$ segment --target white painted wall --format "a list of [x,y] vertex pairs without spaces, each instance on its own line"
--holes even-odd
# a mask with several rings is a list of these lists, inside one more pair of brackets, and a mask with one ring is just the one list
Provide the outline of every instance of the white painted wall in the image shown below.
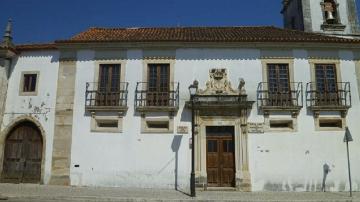
[[[174,80],[180,82],[180,108],[174,119],[174,134],[141,134],[140,129],[141,116],[134,111],[134,94],[137,81],[141,81],[143,65],[142,49],[132,49],[127,51],[128,59],[125,64],[126,79],[129,83],[128,110],[123,120],[123,133],[90,133],[90,115],[85,112],[85,95],[86,83],[94,80],[95,69],[94,50],[78,50],[76,86],[74,105],[72,150],[71,157],[71,184],[78,186],[101,186],[174,188],[176,169],[179,189],[188,190],[189,184],[191,153],[189,146],[190,134],[180,135],[175,132],[178,125],[190,127],[190,112],[184,109],[185,101],[189,99],[188,87],[195,78],[199,81],[200,88],[204,88],[210,68],[226,68],[233,87],[237,87],[239,79],[244,77],[249,100],[256,101],[256,91],[258,83],[262,81],[262,68],[259,49],[197,49],[176,49],[176,60],[174,70]],[[326,162],[332,168],[326,181],[332,191],[348,189],[345,145],[342,141],[344,132],[315,132],[313,115],[304,106],[298,117],[298,132],[267,132],[263,134],[249,134],[249,159],[253,191],[274,190],[289,190],[300,191],[313,190],[321,185],[323,176],[323,166]],[[46,133],[45,183],[48,183],[50,175],[54,125],[54,112],[56,96],[56,86],[58,63],[58,52],[28,52],[21,55],[14,64],[12,75],[10,79],[3,129],[17,117],[24,114],[31,114],[39,120]],[[360,105],[352,51],[339,51],[342,80],[351,82],[353,107],[348,111],[347,122],[355,141],[350,144],[354,189],[360,190],[360,175],[355,171],[359,169],[360,146],[358,142],[360,130],[357,117],[360,112]],[[40,71],[38,96],[19,96],[19,88],[21,71]],[[303,82],[304,86],[310,81],[310,70],[306,50],[293,50],[294,59],[294,80]],[[257,111],[255,103],[248,122],[264,122],[264,117]],[[174,139],[180,140],[177,162],[172,147]],[[41,108],[46,115],[33,114],[35,106],[40,106],[44,101],[45,105]]]
[[[175,154],[172,150],[171,146],[176,134],[140,134],[140,122],[141,118],[139,114],[134,115],[134,94],[136,85],[136,81],[140,81],[142,73],[142,55],[142,51],[138,50],[131,50],[127,52],[129,58],[134,58],[127,61],[125,67],[126,75],[126,79],[129,83],[129,90],[128,103],[129,109],[123,120],[123,133],[119,134],[113,133],[96,133],[90,132],[90,126],[91,116],[85,115],[84,99],[85,101],[85,83],[94,80],[95,65],[93,59],[94,55],[94,51],[79,51],[78,55],[76,87],[74,117],[73,136],[72,147],[71,184],[76,185],[109,186],[132,187],[159,187],[174,188],[175,172],[175,165],[176,163]],[[189,161],[188,148],[189,136],[184,134],[181,138],[181,146],[178,157],[178,169],[179,188],[185,187],[187,183],[186,177],[188,176]],[[76,169],[74,165],[80,165]],[[180,110],[177,114],[182,114]]]
[[[294,133],[289,132],[277,133],[249,134],[250,156],[250,171],[252,175],[253,189],[255,191],[269,190],[302,191],[313,191],[318,190],[322,187],[323,171],[323,166],[325,163],[329,165],[331,170],[327,177],[327,188],[333,191],[342,191],[349,188],[348,180],[346,150],[345,144],[343,141],[344,131],[333,132],[321,131],[315,131],[314,120],[311,112],[307,112],[305,106],[301,111],[298,117],[298,131]],[[351,52],[344,51],[340,51],[341,63],[341,71],[342,81],[347,81],[351,82],[352,103],[353,105],[348,114],[346,120],[348,126],[352,132],[354,142],[350,143],[350,148],[353,184],[355,190],[360,190],[360,176],[357,171],[360,165],[357,160],[360,156],[359,140],[358,142],[360,128],[357,117],[360,111],[355,73],[355,63],[349,59],[353,58]],[[310,66],[306,59],[296,59],[294,66],[295,81],[302,81],[304,84],[310,80]],[[294,50],[294,56],[307,54],[305,50]]]
[[[134,112],[134,94],[136,82],[141,80],[143,65],[141,50],[129,50],[126,65],[126,79],[129,83],[128,111],[123,121],[123,133],[117,134],[90,133],[90,116],[84,115],[85,83],[93,80],[95,64],[93,60],[94,51],[78,51],[79,59],[76,86],[74,124],[73,133],[71,183],[75,185],[138,187],[158,187],[173,188],[175,179],[174,171],[175,167],[174,153],[170,148],[176,132],[172,134],[140,134],[140,116]],[[321,185],[323,174],[323,166],[326,162],[332,168],[327,180],[331,190],[344,190],[347,182],[347,175],[345,146],[342,141],[344,132],[315,132],[314,119],[311,113],[305,107],[301,110],[298,120],[298,131],[293,133],[287,132],[278,133],[270,132],[263,134],[249,134],[249,142],[250,170],[252,177],[252,187],[254,191],[270,190],[293,190],[298,191],[313,190]],[[260,50],[254,49],[177,49],[174,73],[174,80],[180,82],[180,110],[174,118],[174,129],[179,125],[190,126],[190,114],[188,110],[184,110],[184,102],[189,99],[188,87],[194,79],[198,79],[201,89],[205,87],[209,69],[214,68],[227,68],[229,77],[234,87],[238,86],[238,81],[241,77],[245,79],[249,100],[256,100],[256,91],[258,83],[262,81],[262,68],[260,59]],[[360,128],[356,124],[356,115],[360,110],[356,86],[355,67],[351,52],[343,51],[338,54],[342,57],[341,68],[343,81],[350,81],[352,85],[353,105],[349,112],[347,119],[348,125],[353,132],[355,140]],[[180,187],[188,187],[190,168],[189,135],[182,135],[178,161],[178,179]],[[307,50],[293,50],[294,60],[294,81],[303,81],[305,91],[305,84],[310,81],[310,67],[307,58]],[[360,166],[356,161],[360,152],[355,141],[351,146],[351,151],[354,171]],[[255,105],[249,117],[249,122],[264,122],[263,116],[258,114]],[[360,176],[353,173],[354,187],[357,190]],[[75,164],[81,166],[75,169]]]
[[[37,51],[33,52],[25,52],[19,55],[12,63],[12,71],[8,86],[7,97],[3,124],[0,128],[2,131],[11,124],[12,124],[15,119],[21,116],[29,115],[38,120],[45,132],[45,137],[46,141],[44,183],[46,184],[50,179],[53,141],[54,125],[55,112],[56,92],[59,65],[58,60],[59,55],[57,51]],[[37,96],[19,96],[19,92],[21,76],[22,71],[39,71],[40,73],[38,84],[38,92]]]

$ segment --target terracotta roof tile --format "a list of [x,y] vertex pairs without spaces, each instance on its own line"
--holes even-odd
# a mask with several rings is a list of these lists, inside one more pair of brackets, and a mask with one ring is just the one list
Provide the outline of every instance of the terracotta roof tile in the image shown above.
[[22,51],[39,50],[52,50],[57,49],[55,44],[53,43],[50,43],[46,44],[26,44],[18,45],[16,46],[16,50],[21,52]]
[[264,26],[260,27],[191,27],[157,28],[91,28],[74,36],[68,40],[60,40],[55,43],[75,43],[98,42],[300,42],[323,43],[360,43],[360,40],[340,38],[305,32],[287,29],[283,29],[270,26]]

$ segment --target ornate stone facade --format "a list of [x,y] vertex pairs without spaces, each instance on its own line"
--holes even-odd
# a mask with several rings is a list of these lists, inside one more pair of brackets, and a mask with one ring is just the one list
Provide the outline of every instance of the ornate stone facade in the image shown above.
[[[243,103],[247,103],[245,85],[244,79],[239,79],[239,84],[237,89],[232,89],[231,82],[228,78],[228,71],[224,68],[219,69],[209,69],[209,79],[206,83],[206,88],[203,90],[199,89],[197,94],[194,99],[196,100],[194,108],[196,109],[196,134],[195,138],[196,174],[196,178],[197,186],[207,189],[208,180],[207,165],[207,127],[212,126],[234,126],[235,166],[235,189],[243,191],[251,191],[251,179],[249,170],[248,153],[247,126],[247,112],[249,105]],[[200,107],[205,105],[208,107]]]

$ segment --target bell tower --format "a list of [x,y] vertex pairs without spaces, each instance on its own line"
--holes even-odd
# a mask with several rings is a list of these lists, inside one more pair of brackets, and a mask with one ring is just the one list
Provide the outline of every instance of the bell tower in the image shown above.
[[348,36],[356,36],[360,34],[358,17],[357,15],[356,0],[283,0],[283,8],[281,12],[283,15],[284,23],[284,27],[290,29],[303,30],[301,31],[322,33],[331,35]]

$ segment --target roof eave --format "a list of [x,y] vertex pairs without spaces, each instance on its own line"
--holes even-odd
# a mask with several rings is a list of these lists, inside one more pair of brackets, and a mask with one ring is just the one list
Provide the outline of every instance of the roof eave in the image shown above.
[[351,43],[339,42],[299,42],[295,41],[291,42],[271,41],[259,41],[237,42],[190,42],[168,41],[125,41],[80,41],[76,42],[72,41],[55,41],[57,48],[69,49],[70,48],[80,49],[87,48],[93,49],[100,48],[161,48],[165,47],[178,48],[194,48],[198,47],[202,48],[206,47],[211,48],[292,48],[290,49],[299,48],[331,48],[354,49],[360,49],[360,42],[356,43],[352,42]]

